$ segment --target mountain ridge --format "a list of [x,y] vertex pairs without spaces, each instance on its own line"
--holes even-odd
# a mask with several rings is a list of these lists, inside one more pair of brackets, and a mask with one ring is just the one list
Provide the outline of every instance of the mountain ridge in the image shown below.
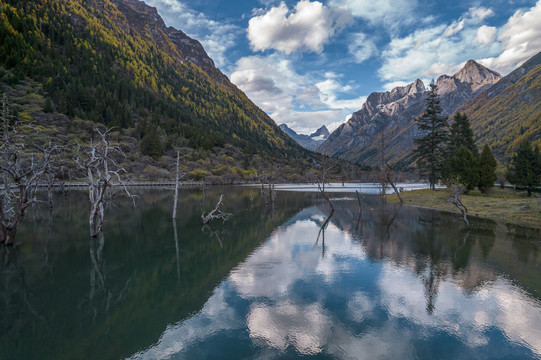
[[[252,178],[262,171],[282,166],[285,177],[308,173],[322,157],[304,149],[282,132],[270,117],[253,103],[215,67],[199,42],[186,36],[182,31],[167,27],[155,9],[138,0],[50,0],[46,3],[17,0],[7,0],[0,3],[0,90],[9,94],[12,115],[30,122],[34,120],[42,126],[42,137],[49,135],[56,140],[69,138],[70,123],[85,124],[72,138],[81,144],[89,139],[95,126],[117,127],[118,138],[129,155],[130,167],[137,176],[166,177],[174,163],[175,149],[181,149],[183,154],[182,167],[196,179],[217,178],[227,179]],[[145,153],[141,144],[143,139],[148,140],[156,151]],[[65,164],[67,168],[73,157],[69,154]]]
[[[372,166],[381,164],[381,152],[382,136],[385,149],[385,160],[399,168],[405,168],[413,162],[412,152],[414,145],[413,139],[421,135],[414,121],[425,110],[425,100],[428,92],[421,80],[417,79],[409,85],[397,87],[388,92],[375,92],[369,95],[366,102],[359,111],[355,112],[349,120],[334,131],[325,142],[315,150],[324,154]],[[461,105],[485,89],[493,81],[499,80],[502,76],[470,59],[454,76],[443,75],[438,78],[436,82],[443,115],[450,115]],[[465,82],[460,79],[470,81]]]
[[278,126],[289,136],[301,146],[306,149],[313,151],[321,144],[325,141],[330,134],[328,130],[325,125],[322,126],[313,133],[309,135],[301,134],[297,134],[294,130],[290,128],[285,124],[282,124]]
[[541,51],[516,69],[482,92],[476,97],[468,101],[456,110],[467,115],[470,119],[476,142],[481,146],[487,144],[491,147],[494,154],[499,161],[507,162],[522,141],[529,141],[541,146]]

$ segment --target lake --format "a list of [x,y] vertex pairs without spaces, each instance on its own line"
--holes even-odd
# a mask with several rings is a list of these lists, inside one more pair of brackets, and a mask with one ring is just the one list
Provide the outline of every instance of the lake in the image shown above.
[[[415,207],[383,204],[370,185],[363,186],[362,214],[353,187],[330,193],[335,210],[328,222],[330,209],[321,195],[301,185],[280,187],[273,207],[267,206],[258,187],[247,186],[183,190],[179,195],[178,220],[172,222],[172,190],[139,190],[135,209],[130,200],[119,195],[107,208],[103,234],[95,239],[88,237],[88,207],[86,193],[78,191],[56,196],[53,212],[44,204],[29,210],[14,247],[0,249],[0,359],[439,359],[541,359],[541,238],[537,230],[485,219],[470,218],[473,229],[468,232],[458,216]],[[234,214],[226,223],[218,220],[202,227],[201,213],[212,209],[223,192],[223,210]]]

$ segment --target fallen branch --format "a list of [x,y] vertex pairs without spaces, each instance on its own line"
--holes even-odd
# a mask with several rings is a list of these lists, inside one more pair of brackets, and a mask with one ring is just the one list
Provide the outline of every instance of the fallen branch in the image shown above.
[[206,224],[215,219],[220,219],[224,222],[231,218],[234,215],[231,213],[227,213],[223,212],[218,208],[222,205],[223,195],[222,193],[219,200],[214,209],[207,214],[206,216],[204,211],[201,216],[203,224]]

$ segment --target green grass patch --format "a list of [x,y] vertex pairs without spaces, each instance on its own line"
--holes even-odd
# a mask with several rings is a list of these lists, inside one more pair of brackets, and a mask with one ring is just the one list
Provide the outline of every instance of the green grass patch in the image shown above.
[[[502,219],[507,221],[538,228],[541,228],[541,195],[535,193],[529,198],[525,192],[510,189],[506,189],[494,188],[490,194],[486,196],[477,191],[473,191],[467,195],[463,195],[462,200],[464,204],[468,209],[468,214],[481,217],[489,218]],[[426,189],[422,190],[411,191],[400,193],[403,199],[405,204],[426,207],[446,211],[460,213],[458,209],[449,201],[450,196],[447,189],[441,189],[435,190]],[[391,202],[400,202],[395,194],[391,194],[386,198]]]

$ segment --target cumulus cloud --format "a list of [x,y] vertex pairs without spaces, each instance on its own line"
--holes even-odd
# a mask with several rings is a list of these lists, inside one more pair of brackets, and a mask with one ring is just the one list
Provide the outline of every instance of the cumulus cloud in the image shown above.
[[484,20],[494,14],[493,10],[482,7],[471,8],[458,19],[448,24],[441,24],[419,29],[403,37],[393,37],[389,44],[382,52],[383,63],[378,72],[381,79],[386,83],[385,88],[392,84],[403,83],[409,83],[420,77],[427,80],[445,74],[451,75],[456,72],[465,61],[471,59],[479,59],[489,54],[497,55],[501,52],[500,44],[495,40],[496,28],[483,25],[479,26]]
[[351,55],[353,55],[354,60],[358,63],[361,63],[373,56],[377,55],[378,51],[376,46],[374,42],[367,38],[366,34],[358,33],[353,36],[348,46],[348,49]]
[[184,32],[189,36],[196,39],[201,42],[206,51],[214,61],[217,67],[227,67],[229,61],[226,52],[235,45],[237,40],[243,32],[239,26],[233,24],[220,22],[210,19],[204,14],[191,9],[179,0],[145,0],[148,5],[156,7],[167,25],[172,26]]
[[342,84],[340,75],[332,72],[327,72],[323,75],[301,75],[295,71],[292,61],[277,53],[267,56],[251,56],[242,58],[238,60],[230,77],[232,82],[245,92],[252,101],[270,115],[277,124],[285,123],[297,132],[303,134],[310,134],[322,125],[329,125],[335,122],[340,122],[346,114],[360,109],[367,97],[362,96],[346,97],[350,93],[355,92],[355,86],[350,83]]
[[477,35],[474,41],[482,46],[490,45],[491,44],[495,41],[496,38],[497,28],[484,25],[477,30]]
[[541,48],[541,22],[538,20],[541,19],[541,0],[536,5],[527,11],[519,10],[508,20],[501,30],[498,39],[501,43],[502,52],[498,56],[481,59],[480,62],[484,65],[498,71],[504,75],[510,72],[517,66],[537,53]]
[[417,4],[417,0],[405,0],[401,1],[385,0],[374,1],[372,0],[330,0],[330,6],[340,7],[343,6],[350,10],[353,16],[361,18],[373,25],[383,25],[388,29],[392,31],[402,24],[407,24],[416,22],[418,18],[414,15]]
[[352,19],[348,12],[341,9],[330,9],[317,1],[301,0],[296,5],[294,11],[290,12],[287,6],[283,1],[278,7],[273,7],[266,12],[252,17],[249,21],[248,31],[247,35],[253,50],[258,51],[273,49],[289,54],[296,51],[301,50],[319,53],[323,50],[323,46],[328,42],[333,35],[341,31],[346,26],[351,23]]

